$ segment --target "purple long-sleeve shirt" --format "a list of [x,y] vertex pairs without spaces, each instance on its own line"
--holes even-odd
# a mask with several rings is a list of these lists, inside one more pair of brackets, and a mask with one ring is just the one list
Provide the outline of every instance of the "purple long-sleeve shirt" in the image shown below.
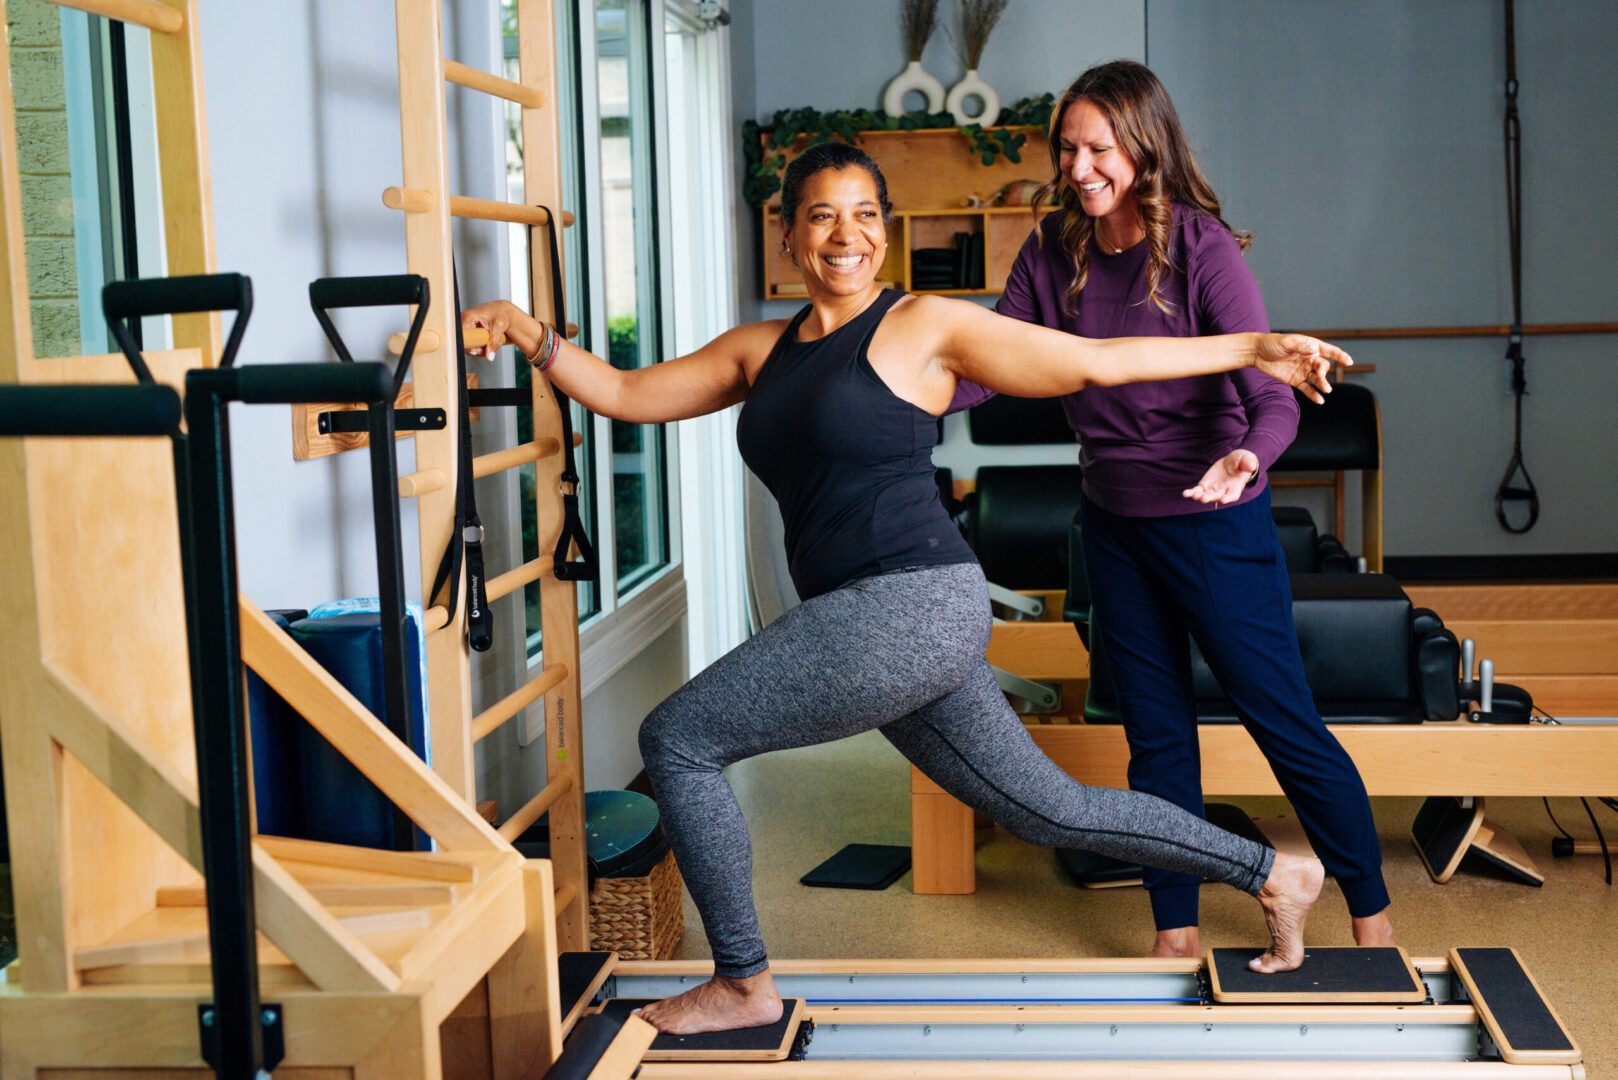
[[[1218,509],[1183,497],[1182,491],[1197,484],[1212,463],[1238,448],[1253,451],[1260,463],[1260,475],[1237,502],[1247,502],[1264,490],[1269,468],[1295,437],[1299,412],[1292,390],[1249,369],[1226,374],[1089,389],[1062,397],[1065,413],[1080,442],[1084,493],[1101,508],[1124,516],[1157,517]],[[1074,266],[1059,243],[1060,212],[1049,214],[1024,244],[995,310],[1004,315],[1092,338],[1136,336],[1199,336],[1270,329],[1262,296],[1233,236],[1220,222],[1200,210],[1174,206],[1170,255],[1175,270],[1159,289],[1173,307],[1168,315],[1147,299],[1147,244],[1141,243],[1120,254],[1107,253],[1091,242],[1089,277],[1071,315],[1063,307]],[[991,390],[963,380],[948,411],[967,409],[995,395]]]

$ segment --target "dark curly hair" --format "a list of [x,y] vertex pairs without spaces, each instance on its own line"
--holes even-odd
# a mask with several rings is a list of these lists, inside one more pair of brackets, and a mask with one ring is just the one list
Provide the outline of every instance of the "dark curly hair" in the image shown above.
[[877,198],[884,221],[891,220],[892,208],[884,176],[874,160],[862,150],[845,142],[829,141],[812,145],[788,165],[783,180],[780,210],[780,218],[785,227],[790,228],[794,223],[804,186],[811,177],[822,171],[856,167],[868,172],[876,187]]

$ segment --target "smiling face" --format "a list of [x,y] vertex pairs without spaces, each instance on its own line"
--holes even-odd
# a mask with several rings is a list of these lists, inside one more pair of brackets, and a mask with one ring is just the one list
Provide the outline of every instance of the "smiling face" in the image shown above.
[[1083,211],[1090,217],[1108,219],[1110,235],[1121,237],[1138,221],[1134,192],[1137,170],[1136,164],[1120,146],[1112,125],[1104,112],[1089,100],[1081,98],[1066,109],[1059,130],[1059,168],[1066,184],[1078,193]]
[[784,227],[784,238],[812,295],[818,292],[839,296],[854,296],[870,288],[886,254],[887,236],[876,183],[866,169],[855,167],[821,169],[805,180],[793,223]]

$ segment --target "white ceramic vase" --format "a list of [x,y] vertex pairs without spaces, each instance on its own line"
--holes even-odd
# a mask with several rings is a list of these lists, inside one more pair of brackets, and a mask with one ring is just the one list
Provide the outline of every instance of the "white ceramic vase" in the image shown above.
[[[945,103],[946,110],[951,113],[958,124],[964,126],[976,123],[986,126],[992,125],[997,120],[1001,107],[998,95],[988,84],[981,79],[975,69],[967,70],[961,81],[951,88]],[[973,96],[981,98],[982,110],[976,116],[966,111],[967,99]]]
[[927,99],[926,112],[935,113],[943,110],[945,101],[945,90],[941,82],[923,68],[920,61],[910,61],[905,69],[888,84],[883,97],[883,110],[891,116],[898,116],[905,112],[904,101],[907,94],[912,91],[921,92]]

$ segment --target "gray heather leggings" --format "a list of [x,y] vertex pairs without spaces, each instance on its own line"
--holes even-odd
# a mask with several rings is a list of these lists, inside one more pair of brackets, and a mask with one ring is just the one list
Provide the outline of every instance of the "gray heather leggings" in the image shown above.
[[1193,874],[1256,894],[1269,875],[1274,853],[1268,848],[1225,832],[1159,798],[1131,791],[1081,786],[1040,752],[1004,699],[984,657],[992,618],[981,569],[973,563],[896,572],[855,581],[797,607],[705,670],[659,705],[640,727],[640,746],[673,851],[704,922],[718,975],[745,978],[769,966],[753,901],[751,844],[743,814],[721,769],[764,752],[829,742],[875,728],[941,787],[1027,841],[1046,846],[1081,847],[1118,859]]

